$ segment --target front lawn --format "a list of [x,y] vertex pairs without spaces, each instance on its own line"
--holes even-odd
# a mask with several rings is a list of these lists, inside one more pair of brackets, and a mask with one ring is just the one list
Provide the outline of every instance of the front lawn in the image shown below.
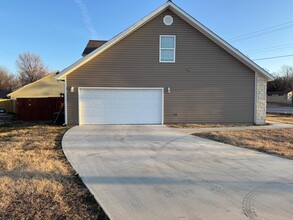
[[168,124],[166,125],[172,128],[186,128],[190,129],[195,128],[213,128],[230,127],[237,127],[252,126],[255,124],[251,123],[231,123],[213,124],[199,124],[201,123],[195,124],[182,124],[178,123],[180,124]]
[[293,159],[293,128],[285,129],[271,129],[255,130],[233,131],[209,132],[195,133],[194,135],[232,145],[255,150],[275,155],[291,159]]
[[66,128],[62,127],[43,124],[24,123],[20,124],[0,125],[0,219],[108,219],[103,211],[83,184],[79,178],[74,175],[74,171],[66,159],[62,152],[60,142]]
[[274,114],[276,115],[272,114],[267,114],[267,119],[268,121],[279,122],[290,124],[293,124],[293,116],[291,115],[282,115]]

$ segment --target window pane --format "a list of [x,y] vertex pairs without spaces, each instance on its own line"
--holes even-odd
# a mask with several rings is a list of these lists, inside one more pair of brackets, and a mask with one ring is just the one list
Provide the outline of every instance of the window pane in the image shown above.
[[174,37],[162,36],[161,39],[161,48],[168,48],[173,49],[175,45],[175,41]]
[[174,61],[174,50],[172,49],[161,49],[161,61]]

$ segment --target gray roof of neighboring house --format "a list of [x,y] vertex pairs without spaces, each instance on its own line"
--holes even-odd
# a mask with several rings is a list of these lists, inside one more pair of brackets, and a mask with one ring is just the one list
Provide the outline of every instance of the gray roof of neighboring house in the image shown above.
[[93,51],[107,42],[109,41],[103,40],[89,40],[89,41],[86,46],[86,47],[83,52],[82,55],[83,56],[85,56]]
[[287,94],[291,92],[291,90],[282,90],[280,91],[267,91],[267,95],[271,95],[278,94],[282,95]]
[[0,90],[0,98],[7,98],[7,95],[11,92]]

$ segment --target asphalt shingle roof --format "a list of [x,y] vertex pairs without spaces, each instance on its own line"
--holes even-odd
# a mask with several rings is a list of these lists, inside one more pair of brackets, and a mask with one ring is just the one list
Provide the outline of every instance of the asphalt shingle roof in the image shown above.
[[83,56],[85,56],[93,51],[107,42],[106,40],[89,40],[89,41],[86,46],[86,47],[83,52],[82,55]]

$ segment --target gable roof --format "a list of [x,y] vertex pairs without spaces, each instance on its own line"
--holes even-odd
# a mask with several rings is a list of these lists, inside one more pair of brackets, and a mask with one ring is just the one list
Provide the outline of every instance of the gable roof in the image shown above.
[[[49,90],[48,94],[56,93],[57,90],[58,94],[64,90],[63,87],[63,85],[61,85],[61,82],[57,81],[55,77],[58,73],[59,72],[54,72],[50,74],[45,76],[42,78],[34,82],[28,84],[6,95],[11,98],[12,98],[12,96],[22,97],[21,93],[22,95],[25,91],[27,93],[26,89],[30,89],[41,85],[41,88],[35,88],[36,91],[37,89],[37,93],[42,93],[44,89],[45,90],[48,90],[48,87],[50,87],[50,92]],[[32,97],[43,97],[43,95],[40,96],[37,94],[33,94]],[[55,88],[56,87],[55,91],[51,88]],[[51,82],[51,81],[53,81],[53,87]],[[35,91],[30,92],[30,93],[34,92],[35,93]],[[61,86],[58,85],[60,84]],[[45,85],[46,87],[43,86]]]
[[172,11],[177,15],[188,23],[204,35],[217,44],[233,56],[239,60],[254,71],[259,73],[269,80],[273,80],[274,77],[243,54],[238,50],[225,41],[206,27],[199,22],[176,5],[172,1],[168,1],[157,9],[142,19],[119,34],[114,37],[110,40],[87,55],[74,63],[60,72],[56,77],[58,79],[65,79],[65,76],[69,74],[94,58],[123,39],[151,20],[157,16],[162,12],[168,9]]
[[89,40],[89,41],[86,46],[86,47],[83,52],[82,55],[83,56],[84,56],[90,53],[101,46],[107,42],[107,40]]

